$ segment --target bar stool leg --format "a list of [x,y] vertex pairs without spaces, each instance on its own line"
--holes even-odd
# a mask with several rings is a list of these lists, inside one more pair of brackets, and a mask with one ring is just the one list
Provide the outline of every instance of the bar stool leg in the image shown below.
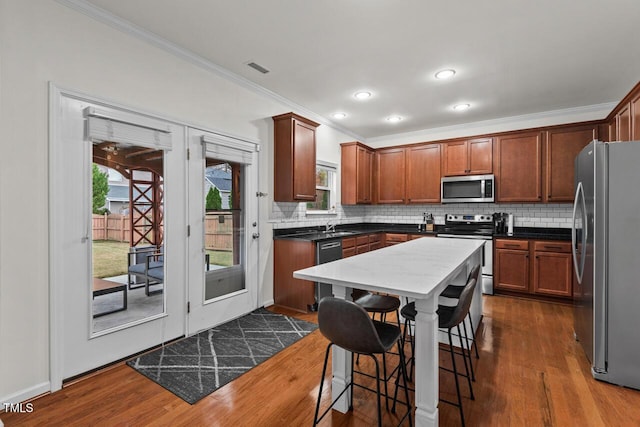
[[470,313],[469,312],[468,316],[470,324],[473,341],[472,345],[475,349],[476,360],[477,359],[479,359],[479,353],[478,351],[476,338],[475,331],[473,324],[472,318]]
[[453,348],[453,343],[451,333],[451,329],[447,329],[450,348],[450,354],[451,356],[455,382],[458,401],[459,410],[461,418],[461,422],[463,427],[465,426],[464,417],[462,407],[462,402],[459,383],[457,370],[455,360],[455,356]]
[[464,362],[465,367],[465,371],[468,384],[470,393],[470,398],[471,400],[475,400],[472,386],[471,379],[470,371],[467,365],[467,359],[465,346],[464,341],[467,341],[461,337],[461,332],[459,324],[457,327],[458,335],[460,339],[462,354]]
[[[475,381],[475,375],[473,365],[472,363],[471,348],[468,337],[469,337],[466,326],[466,322],[463,321],[462,323],[465,336],[464,340],[466,344],[466,351],[464,348],[464,343],[463,346],[463,353],[466,353],[468,357],[470,367],[471,375],[472,380]],[[461,342],[462,344],[462,340],[461,338]]]

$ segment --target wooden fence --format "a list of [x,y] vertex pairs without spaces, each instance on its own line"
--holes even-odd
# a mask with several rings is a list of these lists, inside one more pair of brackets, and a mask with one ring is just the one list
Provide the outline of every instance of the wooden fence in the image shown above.
[[92,214],[93,240],[110,240],[122,242],[129,242],[130,233],[129,220],[128,215],[116,214],[102,215]]
[[[233,247],[233,219],[231,213],[218,214],[208,213],[205,218],[205,248],[209,250],[226,251],[232,251]],[[123,242],[129,242],[130,233],[129,222],[129,216],[120,214],[98,215],[92,215],[93,240],[109,240]]]
[[221,251],[233,251],[233,215],[230,213],[207,213],[205,217],[205,249]]

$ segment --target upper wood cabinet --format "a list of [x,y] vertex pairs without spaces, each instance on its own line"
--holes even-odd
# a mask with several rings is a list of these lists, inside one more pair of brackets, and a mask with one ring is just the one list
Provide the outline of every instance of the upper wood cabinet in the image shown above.
[[405,203],[405,148],[389,148],[387,149],[381,149],[377,151],[375,156],[376,160],[376,201],[382,204],[389,203],[401,204]]
[[631,102],[622,107],[616,116],[617,128],[617,141],[631,141]]
[[492,138],[478,138],[469,140],[453,141],[447,142],[442,144],[442,176],[489,174],[493,172],[493,159]]
[[274,123],[274,200],[279,202],[312,201],[316,200],[316,145],[315,132],[319,124],[293,113],[289,113],[273,117]]
[[440,203],[441,154],[441,144],[426,144],[406,148],[406,198],[408,203]]
[[372,189],[373,175],[373,166],[374,150],[359,142],[341,143],[341,203],[347,205],[372,203],[373,193]]
[[594,139],[597,137],[597,125],[553,129],[545,132],[545,202],[572,202],[574,198],[574,161],[579,152]]
[[524,132],[520,133],[505,135],[497,137],[494,155],[496,166],[496,202],[542,202],[542,132]]
[[631,127],[631,140],[636,141],[640,141],[640,91],[630,102]]

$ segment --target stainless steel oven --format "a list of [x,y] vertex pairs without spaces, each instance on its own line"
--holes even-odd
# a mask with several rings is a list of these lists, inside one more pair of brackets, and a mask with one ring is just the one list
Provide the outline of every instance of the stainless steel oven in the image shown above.
[[482,271],[482,292],[485,294],[493,294],[493,218],[491,214],[447,214],[445,217],[445,226],[443,230],[437,234],[437,238],[448,238],[471,239],[484,240]]

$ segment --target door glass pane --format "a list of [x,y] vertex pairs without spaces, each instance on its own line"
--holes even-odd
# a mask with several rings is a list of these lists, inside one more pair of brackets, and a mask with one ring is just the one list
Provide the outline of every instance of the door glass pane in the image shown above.
[[92,267],[91,298],[92,330],[94,334],[136,323],[165,312],[164,288],[164,210],[163,151],[141,147],[101,141],[92,145],[91,192],[92,230]]
[[243,180],[243,167],[240,165],[207,157],[204,178],[205,201],[204,230],[204,250],[205,256],[204,265],[205,271],[204,300],[208,301],[245,289],[244,272],[244,221],[242,184]]

